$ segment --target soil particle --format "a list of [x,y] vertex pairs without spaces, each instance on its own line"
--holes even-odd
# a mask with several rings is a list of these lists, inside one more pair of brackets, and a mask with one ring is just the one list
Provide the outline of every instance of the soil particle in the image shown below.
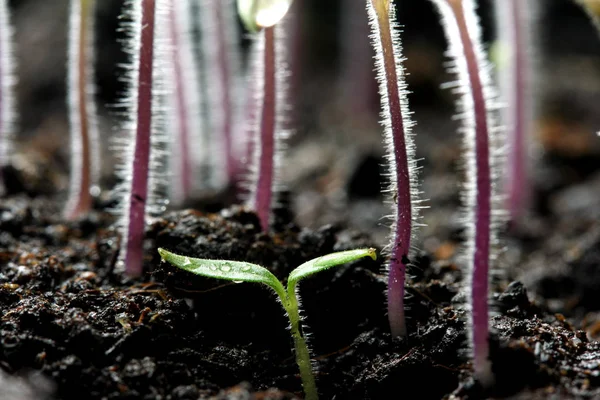
[[[119,245],[109,216],[96,214],[79,223],[66,224],[44,214],[47,207],[20,204],[18,200],[5,202],[2,214],[4,248],[0,254],[1,370],[24,377],[34,370],[52,384],[48,391],[37,392],[30,378],[18,378],[38,398],[82,399],[193,399],[202,398],[235,399],[287,399],[303,397],[286,317],[272,292],[261,285],[225,283],[188,274],[159,261],[157,246],[194,257],[242,260],[264,265],[284,282],[293,268],[312,258],[335,251],[373,245],[363,234],[329,225],[316,230],[301,229],[281,218],[272,234],[262,233],[255,214],[238,207],[213,214],[189,210],[170,213],[154,221],[148,232],[148,273],[137,281],[116,276],[110,266]],[[437,260],[425,252],[412,257],[417,267],[407,286],[407,320],[409,337],[403,340],[389,336],[385,311],[385,279],[382,262],[365,259],[321,273],[302,282],[300,289],[304,330],[312,349],[319,391],[323,399],[387,399],[400,388],[423,399],[472,398],[531,395],[534,399],[553,391],[564,398],[593,397],[600,386],[600,347],[563,317],[546,312],[544,307],[531,302],[522,283],[498,281],[494,289],[505,288],[494,300],[497,313],[491,324],[495,333],[491,348],[497,385],[487,392],[470,380],[464,307],[459,295],[463,277],[459,267],[447,260]],[[422,385],[424,377],[435,384]]]

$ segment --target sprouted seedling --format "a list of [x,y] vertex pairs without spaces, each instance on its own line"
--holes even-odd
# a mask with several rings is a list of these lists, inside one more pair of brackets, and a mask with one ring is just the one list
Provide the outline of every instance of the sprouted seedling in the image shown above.
[[121,167],[120,172],[123,182],[121,189],[122,195],[121,219],[122,235],[121,251],[119,255],[119,266],[123,266],[129,276],[138,276],[142,273],[143,263],[143,247],[146,217],[151,213],[163,211],[164,206],[159,200],[166,180],[159,175],[165,171],[162,162],[166,140],[164,132],[164,78],[162,74],[164,66],[160,64],[167,56],[168,45],[160,40],[168,41],[168,36],[164,32],[168,15],[168,3],[164,0],[132,0],[127,3],[130,20],[125,27],[129,35],[128,49],[132,58],[128,77],[129,93],[123,104],[126,106],[128,119],[125,124],[124,129],[128,136],[124,142],[124,163]]
[[15,114],[14,91],[15,84],[14,73],[14,60],[12,52],[12,28],[10,24],[10,16],[8,8],[7,0],[0,0],[0,195],[5,191],[3,175],[3,170],[10,162],[12,148],[12,144],[16,113]]
[[164,260],[179,268],[201,276],[238,282],[252,282],[265,284],[274,290],[278,296],[290,322],[296,357],[296,361],[299,367],[302,384],[307,400],[318,400],[318,394],[307,344],[301,333],[300,325],[299,304],[297,293],[297,284],[301,280],[324,270],[366,257],[376,258],[375,249],[362,249],[338,252],[323,256],[309,261],[301,265],[292,271],[288,278],[287,288],[268,270],[261,266],[245,262],[218,260],[200,259],[174,254],[159,247],[158,252]]
[[270,225],[271,210],[274,202],[274,194],[278,181],[277,177],[282,154],[282,142],[286,135],[283,125],[283,116],[285,93],[285,68],[282,63],[283,55],[283,33],[280,21],[286,14],[292,2],[291,0],[268,1],[264,0],[238,0],[238,9],[241,18],[249,31],[256,32],[262,29],[260,41],[253,47],[261,61],[258,66],[255,79],[261,83],[255,98],[256,106],[250,106],[256,113],[256,124],[252,147],[253,155],[250,167],[253,176],[249,201],[250,206],[258,215],[263,230],[268,230]]
[[477,379],[485,386],[492,385],[493,379],[489,354],[489,322],[488,295],[490,263],[492,259],[491,247],[495,242],[495,234],[500,214],[496,206],[495,186],[500,168],[501,155],[498,144],[499,134],[494,115],[496,108],[489,63],[486,59],[481,42],[481,30],[477,16],[475,0],[432,0],[437,7],[442,17],[451,55],[454,62],[450,72],[458,73],[458,81],[453,84],[461,95],[458,107],[463,123],[464,144],[466,149],[466,181],[464,198],[466,202],[467,246],[466,253],[468,268],[467,275],[470,311],[469,330],[470,344],[474,360],[474,372]]
[[67,219],[73,219],[85,214],[91,209],[93,196],[98,194],[98,182],[100,173],[99,152],[99,142],[96,110],[94,98],[95,86],[93,82],[94,74],[93,64],[94,18],[95,0],[71,0],[70,5],[69,34],[68,77],[68,98],[69,120],[71,135],[71,157],[69,194],[64,213]]
[[391,237],[387,295],[388,299],[388,316],[392,335],[402,337],[407,333],[405,321],[404,298],[406,268],[409,262],[410,241],[415,220],[419,193],[416,187],[416,162],[414,156],[414,146],[410,132],[412,125],[408,108],[407,94],[403,68],[400,42],[395,24],[395,12],[393,3],[389,0],[366,0],[376,57],[377,76],[382,106],[382,124],[385,130],[385,140],[390,183],[388,190],[394,207],[394,217]]

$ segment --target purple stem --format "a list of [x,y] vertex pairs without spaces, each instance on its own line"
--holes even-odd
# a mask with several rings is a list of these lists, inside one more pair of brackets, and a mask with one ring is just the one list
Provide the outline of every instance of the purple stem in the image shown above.
[[264,94],[259,120],[260,138],[259,145],[254,144],[254,151],[258,152],[258,173],[255,196],[253,205],[258,215],[263,230],[267,231],[269,226],[273,193],[275,161],[275,153],[276,139],[275,135],[276,115],[276,64],[275,41],[275,28],[271,27],[263,29],[264,39],[264,85],[262,89]]
[[[244,101],[245,101],[244,118],[245,123],[244,126],[242,139],[244,144],[242,156],[243,167],[243,171],[247,173],[251,170],[256,145],[255,140],[258,112],[261,106],[257,100],[257,92],[263,89],[256,81],[255,77],[262,72],[262,60],[255,59],[251,59],[249,67],[251,72],[248,75],[247,86]],[[250,54],[260,56],[253,48]],[[253,42],[252,46],[258,45]],[[247,190],[249,188],[242,188]]]
[[510,114],[508,164],[509,169],[507,178],[508,206],[511,221],[516,222],[520,220],[527,208],[530,193],[529,172],[527,166],[527,124],[528,114],[526,77],[528,65],[526,53],[526,33],[523,28],[525,2],[521,0],[499,0],[511,3],[503,5],[510,8],[507,18],[511,17],[511,37],[510,50],[512,54],[509,75],[511,80],[509,92],[511,96],[508,104]]
[[[3,67],[4,58],[9,56],[3,53],[7,50],[3,48],[5,38],[3,37],[7,30],[4,26],[0,26],[0,150],[4,150],[6,138],[5,135],[4,106],[4,90],[6,86],[4,81],[6,72]],[[0,193],[4,193],[4,176],[3,169],[0,167]],[[0,10],[4,11],[7,9],[6,0],[0,0]],[[2,152],[0,155],[0,166],[2,166],[6,163],[5,156],[7,155]],[[5,16],[0,16],[0,25],[3,21],[1,20],[7,17]]]
[[[221,121],[222,133],[225,148],[226,166],[227,175],[229,182],[234,182],[237,170],[237,161],[235,156],[233,147],[232,118],[234,118],[231,94],[231,72],[232,74],[228,51],[231,51],[228,46],[227,35],[231,32],[225,25],[225,19],[223,13],[223,6],[220,2],[224,0],[219,0],[214,6],[217,34],[215,38],[218,41],[217,46],[219,70],[218,78],[221,86],[222,99],[222,114],[223,120]],[[228,6],[230,2],[226,2]]]
[[472,342],[474,358],[474,370],[477,375],[486,374],[489,355],[488,276],[489,267],[491,236],[491,177],[489,143],[488,112],[482,82],[479,75],[481,69],[475,51],[475,46],[469,34],[469,28],[466,22],[463,1],[451,0],[449,2],[456,20],[464,53],[471,90],[469,94],[472,98],[475,127],[475,188],[476,192],[475,207],[475,225],[474,229],[475,245],[471,283],[471,298]]
[[5,119],[8,116],[6,111],[8,94],[4,92],[8,87],[6,80],[10,79],[7,75],[13,71],[7,71],[7,61],[11,55],[8,50],[4,45],[11,39],[9,32],[8,20],[9,16],[8,11],[8,5],[6,0],[0,0],[0,12],[3,12],[0,16],[0,194],[3,194],[5,190],[4,183],[4,178],[3,167],[7,164],[9,155],[8,152],[8,144],[9,138],[7,137],[8,123]]
[[154,46],[155,12],[155,0],[142,0],[142,23],[139,64],[137,110],[137,120],[131,188],[127,233],[127,245],[125,263],[127,275],[138,276],[142,274],[143,260],[143,246],[145,222],[145,209],[148,196],[148,184],[150,153],[150,142],[152,115],[153,56]]
[[179,184],[181,199],[189,199],[193,188],[192,163],[190,152],[192,150],[190,140],[191,133],[189,130],[188,117],[188,104],[186,100],[186,93],[189,88],[190,83],[184,81],[184,76],[181,49],[182,43],[179,43],[179,32],[181,28],[177,26],[179,19],[177,15],[178,10],[177,5],[173,2],[179,0],[171,0],[169,22],[169,29],[172,40],[172,50],[175,92],[176,109],[178,124],[177,141],[179,145],[179,153],[173,158],[179,160]]
[[390,121],[384,121],[391,129],[391,136],[386,132],[386,140],[388,144],[388,154],[390,153],[390,170],[392,177],[391,187],[395,203],[395,215],[392,238],[392,246],[388,277],[388,317],[392,335],[402,337],[406,335],[405,313],[404,306],[405,277],[410,247],[413,214],[411,192],[411,182],[405,136],[406,127],[402,111],[401,93],[403,89],[399,85],[401,79],[398,75],[396,59],[402,55],[395,53],[395,46],[390,19],[392,14],[392,4],[385,1],[375,0],[370,0],[376,15],[376,28],[382,49],[375,49],[383,54],[377,56],[382,60],[383,74],[379,72],[379,79],[384,81],[385,86],[379,90],[387,97],[388,102],[382,101],[383,115],[388,117]]
[[370,30],[368,20],[365,16],[364,3],[357,1],[348,1],[343,7],[341,35],[339,40],[341,44],[341,62],[342,68],[340,81],[342,100],[346,106],[346,112],[354,123],[365,117],[372,119],[376,115],[377,95],[377,86],[373,73],[371,61],[373,57],[372,51],[369,41]]

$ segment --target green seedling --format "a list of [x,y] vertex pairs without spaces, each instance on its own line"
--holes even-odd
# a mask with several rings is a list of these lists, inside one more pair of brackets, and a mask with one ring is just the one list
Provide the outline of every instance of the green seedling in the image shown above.
[[159,247],[158,252],[164,260],[179,268],[201,276],[238,282],[253,282],[265,284],[274,290],[278,296],[285,310],[290,322],[296,357],[296,361],[299,367],[302,383],[307,400],[318,400],[318,395],[314,376],[312,372],[309,349],[300,329],[299,303],[296,291],[298,281],[330,268],[354,261],[367,256],[376,259],[376,253],[374,248],[352,250],[333,253],[311,260],[299,266],[290,273],[287,282],[287,288],[266,268],[252,263],[235,261],[200,259],[174,254]]

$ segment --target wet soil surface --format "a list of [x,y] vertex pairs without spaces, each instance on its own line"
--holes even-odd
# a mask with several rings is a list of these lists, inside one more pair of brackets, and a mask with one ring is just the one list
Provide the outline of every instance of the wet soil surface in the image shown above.
[[[291,270],[307,260],[330,252],[374,245],[369,238],[359,232],[328,225],[316,230],[299,229],[284,212],[279,214],[272,234],[261,233],[256,215],[241,208],[229,208],[213,214],[189,210],[169,213],[153,222],[148,231],[147,273],[139,279],[126,279],[113,268],[119,247],[111,215],[98,212],[77,223],[65,223],[48,202],[15,196],[0,205],[0,381],[5,399],[201,399],[290,399],[303,397],[286,318],[273,293],[263,285],[226,283],[192,276],[160,261],[156,249],[160,247],[191,256],[250,261],[267,267],[283,281]],[[391,339],[385,313],[385,276],[381,273],[383,258],[355,262],[308,278],[300,286],[305,329],[313,354],[319,391],[322,399],[387,399],[405,394],[418,399],[507,397],[516,398],[590,398],[600,395],[600,344],[590,339],[600,331],[593,294],[597,292],[598,237],[590,224],[568,224],[565,219],[533,223],[510,245],[519,251],[519,263],[510,263],[510,253],[500,261],[518,267],[494,281],[492,354],[497,385],[487,393],[472,379],[466,343],[464,295],[461,270],[451,255],[462,239],[460,234],[450,235],[433,253],[419,252],[412,261],[417,265],[408,286],[408,339]],[[548,232],[559,232],[554,255],[549,249],[525,257],[541,240],[547,241]],[[536,292],[529,294],[522,283],[505,279],[511,275],[523,277]],[[574,210],[564,218],[586,218],[584,213]],[[570,243],[568,255],[555,256]],[[518,272],[528,262],[539,266]]]

